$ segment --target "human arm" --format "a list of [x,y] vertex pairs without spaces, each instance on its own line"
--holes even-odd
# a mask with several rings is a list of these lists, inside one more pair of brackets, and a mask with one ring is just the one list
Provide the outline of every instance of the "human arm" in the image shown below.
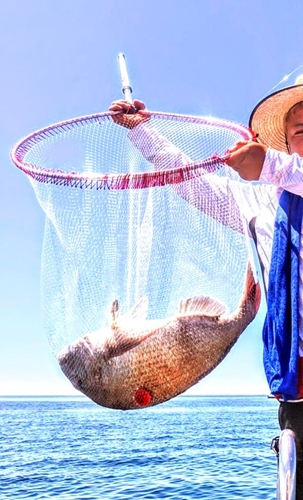
[[[241,233],[244,231],[243,220],[247,220],[247,223],[255,216],[259,213],[259,208],[258,201],[254,193],[254,189],[252,185],[248,183],[241,183],[226,177],[220,177],[212,173],[204,172],[201,170],[196,177],[178,184],[173,185],[173,189],[179,196],[202,212],[224,225]],[[128,137],[147,160],[155,166],[155,170],[162,170],[187,166],[192,160],[177,147],[164,137],[149,122],[140,125],[129,132]]]
[[[249,220],[257,214],[250,200],[254,197],[248,195],[246,191],[253,191],[252,185],[244,188],[244,184],[222,177],[201,170],[195,178],[178,184],[174,184],[172,188],[184,200],[214,219],[226,226],[243,233],[243,219]],[[131,103],[124,101],[115,101],[108,110],[120,112],[111,118],[118,124],[130,129],[128,137],[144,157],[148,161],[154,165],[155,170],[164,170],[184,167],[193,161],[189,157],[157,130],[157,122],[148,113],[144,104],[140,101],[134,101],[135,108],[131,110]],[[142,119],[144,113],[148,118]],[[245,188],[245,196],[243,194]]]
[[295,153],[290,155],[286,153],[277,151],[272,149],[268,149],[260,177],[260,180],[264,182],[268,182],[274,185],[281,190],[286,190],[294,194],[301,196],[303,196],[303,158]]
[[139,100],[135,100],[131,103],[125,100],[119,100],[113,102],[108,110],[116,113],[111,115],[114,122],[130,130],[128,136],[131,141],[142,154],[144,158],[155,166],[155,170],[162,170],[170,168],[174,168],[186,165],[191,162],[190,158],[157,132],[157,130],[149,123],[150,116],[144,103]]

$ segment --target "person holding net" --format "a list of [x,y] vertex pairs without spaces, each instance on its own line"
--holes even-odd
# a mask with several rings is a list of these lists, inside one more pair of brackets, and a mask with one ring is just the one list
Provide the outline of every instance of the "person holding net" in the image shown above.
[[301,79],[301,84],[289,87],[271,95],[258,104],[251,115],[250,124],[259,134],[262,143],[238,142],[229,150],[230,156],[226,163],[245,180],[266,182],[276,187],[279,202],[276,217],[271,256],[267,302],[267,313],[263,330],[264,352],[264,366],[271,393],[275,395],[280,402],[279,413],[279,422],[281,429],[292,429],[296,437],[297,463],[297,479],[296,500],[303,500],[303,280],[303,229],[303,84]]
[[[239,142],[229,149],[226,163],[246,181],[261,181],[260,183],[244,182],[208,174],[201,176],[198,183],[190,186],[192,190],[199,189],[199,196],[193,196],[185,190],[178,194],[204,212],[235,230],[243,231],[242,222],[237,225],[235,221],[245,221],[249,233],[255,242],[267,293],[267,313],[263,330],[264,356],[264,367],[271,393],[279,400],[279,422],[281,429],[290,428],[295,432],[297,453],[297,481],[296,500],[303,500],[303,260],[303,233],[302,229],[303,201],[303,83],[297,80],[296,84],[269,95],[256,106],[250,117],[250,126],[257,135],[259,142]],[[182,166],[192,162],[187,156],[148,126],[149,115],[143,102],[136,100],[132,103],[121,100],[112,103],[109,110],[116,113],[112,117],[115,122],[129,129],[129,138],[148,160],[159,170],[165,165],[172,167]],[[228,198],[233,200],[233,207],[237,214],[232,220],[219,218],[221,204]],[[210,210],[215,206],[217,210]]]

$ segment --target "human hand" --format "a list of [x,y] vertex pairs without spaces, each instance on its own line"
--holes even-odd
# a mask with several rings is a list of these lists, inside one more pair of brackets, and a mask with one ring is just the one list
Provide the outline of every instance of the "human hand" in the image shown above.
[[114,122],[127,128],[132,129],[141,123],[150,119],[150,115],[145,111],[147,111],[145,105],[142,101],[135,100],[131,103],[125,100],[119,100],[113,102],[109,108],[109,111],[118,112],[120,113],[114,114],[113,113],[112,118]]
[[225,162],[228,165],[232,168],[245,180],[249,181],[258,180],[262,170],[267,148],[268,147],[254,141],[238,141],[225,153],[229,155]]

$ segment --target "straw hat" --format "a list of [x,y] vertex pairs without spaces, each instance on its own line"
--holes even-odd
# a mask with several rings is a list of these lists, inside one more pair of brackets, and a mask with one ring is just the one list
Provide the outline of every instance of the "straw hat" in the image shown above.
[[281,151],[288,152],[285,140],[284,123],[285,116],[294,105],[303,100],[303,75],[299,75],[295,82],[295,85],[287,87],[268,96],[258,103],[252,112],[250,117],[249,124],[250,128],[256,133],[260,142],[271,148]]

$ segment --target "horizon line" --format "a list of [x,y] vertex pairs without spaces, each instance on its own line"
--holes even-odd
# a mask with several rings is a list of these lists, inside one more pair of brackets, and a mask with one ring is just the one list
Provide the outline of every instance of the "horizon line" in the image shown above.
[[[38,398],[36,397],[45,398],[84,398],[90,400],[88,397],[82,394],[17,394],[9,394],[5,395],[0,395],[0,399],[9,398]],[[181,394],[170,399],[175,399],[178,397],[236,397],[270,397],[275,398],[270,394],[263,394],[265,393],[255,394],[240,393],[238,394]]]

